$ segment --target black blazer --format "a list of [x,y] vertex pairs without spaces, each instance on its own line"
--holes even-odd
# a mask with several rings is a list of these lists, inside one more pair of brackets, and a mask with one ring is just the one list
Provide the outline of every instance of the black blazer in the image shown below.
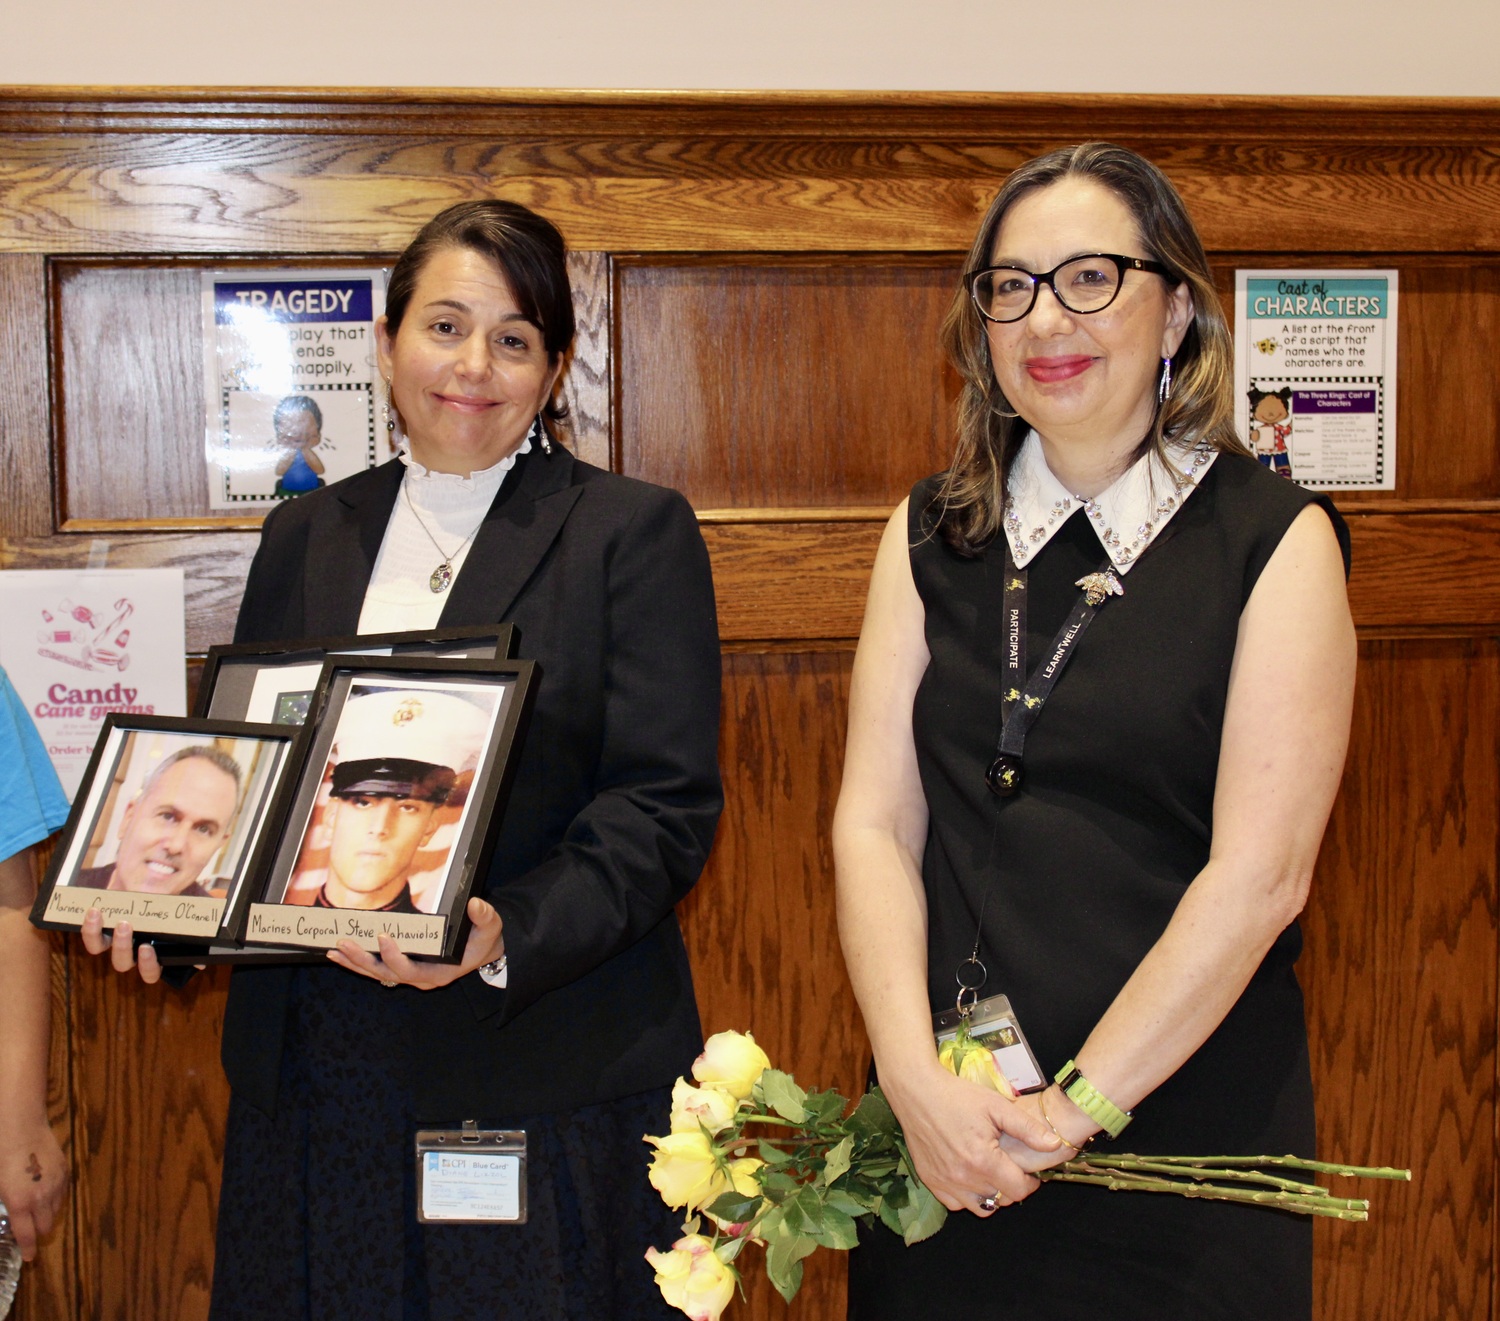
[[[723,801],[717,762],[720,662],[709,559],[690,506],[675,492],[601,471],[558,448],[522,455],[500,488],[444,607],[442,625],[513,621],[520,632],[520,654],[541,663],[539,690],[490,875],[481,890],[503,916],[509,986],[499,991],[473,973],[438,991],[389,991],[414,999],[407,1054],[419,1118],[485,1117],[576,1108],[669,1083],[687,1068],[702,1044],[688,961],[673,906],[694,885],[706,860]],[[404,472],[395,461],[281,505],[268,517],[248,580],[235,635],[239,643],[352,634]],[[273,1114],[292,978],[348,976],[342,969],[237,969],[231,979],[222,1056],[232,1087],[259,1108]]]

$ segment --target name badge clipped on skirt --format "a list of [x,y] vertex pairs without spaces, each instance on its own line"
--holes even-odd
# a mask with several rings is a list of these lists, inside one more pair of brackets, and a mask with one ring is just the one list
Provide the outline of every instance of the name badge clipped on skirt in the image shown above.
[[426,1224],[523,1223],[527,1221],[527,1136],[524,1130],[480,1130],[475,1121],[464,1121],[461,1130],[423,1130],[416,1133],[417,1191],[417,1220]]
[[975,1041],[990,1048],[997,1067],[1019,1095],[1040,1090],[1047,1084],[1006,995],[1000,994],[982,1000],[963,1010],[956,1008],[933,1014],[934,1037],[938,1046],[956,1036],[960,1023],[967,1019],[969,1032]]

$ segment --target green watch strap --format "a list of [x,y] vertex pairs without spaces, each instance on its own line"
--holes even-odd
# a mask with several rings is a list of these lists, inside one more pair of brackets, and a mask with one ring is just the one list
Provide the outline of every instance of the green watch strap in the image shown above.
[[1101,1093],[1083,1076],[1074,1060],[1069,1060],[1053,1079],[1072,1103],[1095,1122],[1112,1138],[1116,1138],[1132,1120],[1132,1113],[1122,1110]]

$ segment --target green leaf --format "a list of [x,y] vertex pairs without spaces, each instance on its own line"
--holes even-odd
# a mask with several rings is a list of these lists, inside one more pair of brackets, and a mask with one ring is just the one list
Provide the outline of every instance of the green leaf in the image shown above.
[[756,1233],[769,1244],[782,1231],[783,1223],[783,1213],[780,1207],[773,1206],[764,1216],[756,1227]]
[[731,1191],[723,1194],[711,1205],[706,1209],[711,1215],[734,1224],[743,1224],[752,1219],[764,1201],[760,1196],[747,1196]]
[[767,1197],[778,1204],[796,1194],[802,1185],[791,1175],[779,1169],[760,1171],[760,1180]]
[[822,1177],[825,1184],[831,1184],[850,1169],[853,1144],[853,1136],[846,1136],[826,1154]]
[[842,1189],[831,1189],[825,1200],[825,1207],[830,1211],[839,1211],[848,1216],[857,1218],[869,1214],[878,1200],[878,1196],[872,1196],[862,1199]]
[[900,1211],[891,1205],[888,1199],[881,1199],[876,1209],[881,1221],[893,1232],[904,1237],[904,1229],[901,1219]]
[[841,1118],[847,1105],[845,1098],[838,1091],[826,1090],[825,1091],[808,1093],[804,1105],[809,1119],[816,1124],[829,1124]]
[[806,1117],[805,1102],[806,1094],[795,1082],[790,1075],[776,1069],[767,1069],[762,1072],[757,1087],[769,1107],[781,1117],[797,1123],[805,1122]]
[[773,1284],[787,1303],[795,1297],[802,1280],[802,1260],[813,1252],[817,1246],[815,1241],[807,1237],[783,1232],[770,1242],[766,1254],[766,1271]]
[[866,1093],[846,1123],[847,1130],[855,1135],[870,1138],[893,1135],[899,1130],[896,1119],[879,1088],[877,1087]]
[[836,1250],[848,1250],[857,1245],[858,1235],[854,1219],[830,1205],[824,1205],[824,1229],[818,1236],[818,1240],[821,1245]]
[[900,1214],[902,1236],[907,1246],[922,1241],[938,1231],[946,1220],[948,1212],[933,1194],[917,1180],[909,1180],[910,1200]]
[[886,1189],[882,1201],[896,1210],[902,1210],[908,1206],[911,1199],[912,1182],[904,1178],[893,1183]]

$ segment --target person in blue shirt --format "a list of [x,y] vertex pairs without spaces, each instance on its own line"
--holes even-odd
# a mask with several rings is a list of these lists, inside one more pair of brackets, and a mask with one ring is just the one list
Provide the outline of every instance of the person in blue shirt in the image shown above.
[[49,1029],[49,943],[45,934],[31,926],[28,918],[37,892],[31,850],[64,822],[70,807],[25,706],[4,671],[0,669],[0,1194],[24,1260],[33,1259],[38,1237],[48,1232],[61,1204],[67,1184],[66,1160],[48,1123],[46,1102]]

